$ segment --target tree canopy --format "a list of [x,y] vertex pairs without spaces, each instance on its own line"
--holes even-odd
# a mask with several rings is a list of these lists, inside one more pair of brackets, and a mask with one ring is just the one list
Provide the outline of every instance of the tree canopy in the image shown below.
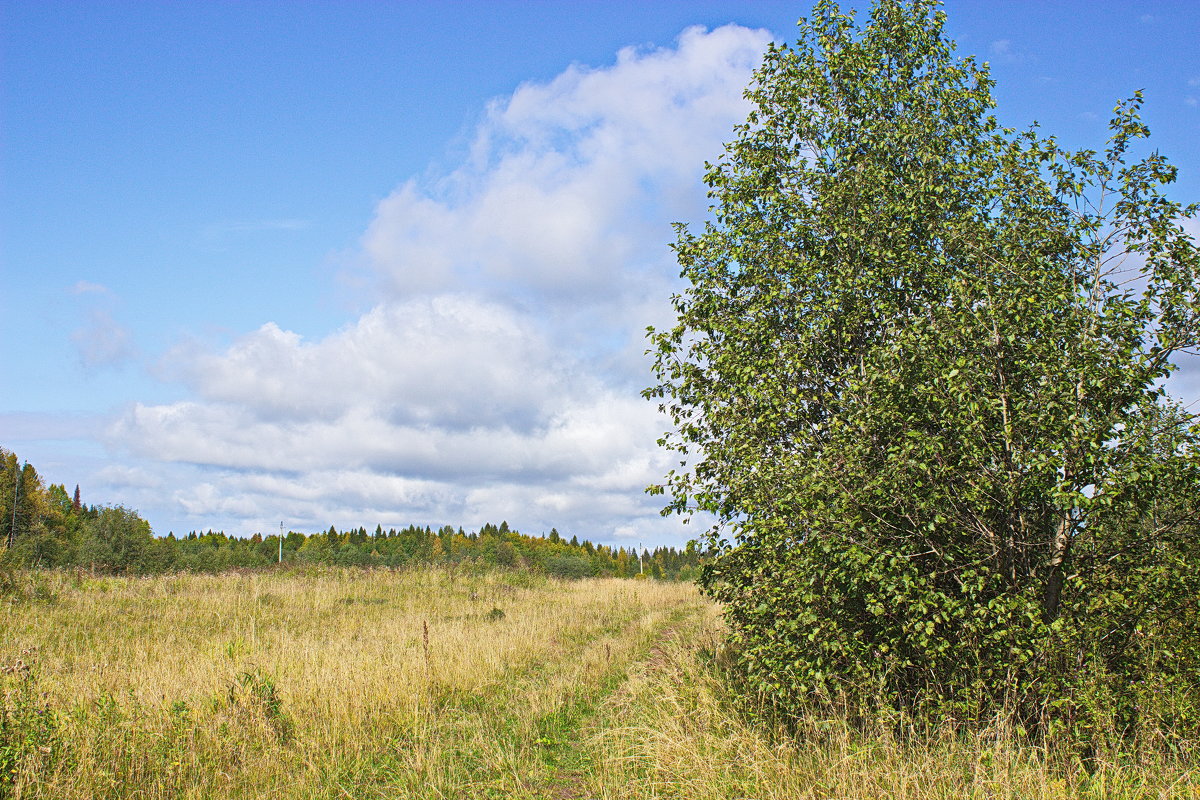
[[[1018,132],[997,122],[988,65],[954,55],[937,2],[878,0],[861,27],[833,1],[821,0],[801,25],[796,45],[771,46],[747,94],[754,108],[707,176],[714,217],[699,234],[680,225],[675,248],[687,288],[674,298],[677,325],[650,333],[658,382],[648,390],[675,422],[661,443],[680,455],[680,469],[666,476],[667,513],[709,512],[717,521],[707,538],[720,555],[707,568],[704,585],[725,606],[740,675],[752,692],[788,714],[814,702],[851,701],[968,718],[1007,709],[1026,724],[1085,724],[1104,703],[1083,703],[1082,682],[1116,701],[1112,726],[1129,728],[1148,707],[1132,678],[1198,684],[1196,577],[1200,567],[1200,428],[1161,388],[1177,354],[1200,343],[1200,253],[1179,222],[1197,211],[1163,195],[1176,170],[1156,151],[1134,158],[1148,132],[1139,117],[1141,93],[1116,105],[1106,150],[1070,152],[1034,128]],[[1183,654],[1164,668],[1163,651]]]

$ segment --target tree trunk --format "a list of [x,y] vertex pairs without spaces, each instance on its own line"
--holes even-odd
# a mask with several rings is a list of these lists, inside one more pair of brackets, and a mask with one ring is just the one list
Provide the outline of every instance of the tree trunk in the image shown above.
[[1049,568],[1043,606],[1043,615],[1047,622],[1054,620],[1058,615],[1066,568],[1064,563],[1069,553],[1071,541],[1071,518],[1068,513],[1059,522],[1051,544],[1051,554],[1048,564]]

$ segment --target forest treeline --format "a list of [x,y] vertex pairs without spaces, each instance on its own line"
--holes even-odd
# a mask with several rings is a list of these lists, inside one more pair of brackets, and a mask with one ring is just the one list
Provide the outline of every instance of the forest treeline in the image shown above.
[[563,578],[644,576],[670,580],[692,580],[699,575],[700,554],[692,544],[682,550],[664,546],[640,553],[636,549],[604,545],[561,535],[555,528],[543,536],[528,536],[510,528],[507,522],[485,524],[477,532],[446,525],[439,528],[410,525],[404,528],[362,527],[339,531],[333,526],[321,533],[286,532],[281,543],[279,534],[242,537],[211,531],[157,537],[136,511],[120,506],[83,504],[78,485],[71,494],[63,484],[46,485],[32,464],[20,464],[16,454],[0,447],[0,524],[4,562],[21,567],[78,567],[112,573],[149,574],[177,571],[217,572],[229,569],[267,567],[278,563],[397,567],[420,564],[458,564],[471,567],[526,570]]

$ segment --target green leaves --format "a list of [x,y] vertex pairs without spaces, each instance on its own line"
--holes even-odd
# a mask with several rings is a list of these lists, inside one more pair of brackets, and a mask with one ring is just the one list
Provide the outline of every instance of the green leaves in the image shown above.
[[708,543],[722,553],[708,572],[707,589],[724,604],[744,657],[747,683],[786,711],[811,694],[983,715],[1001,706],[1032,722],[1050,703],[1081,671],[1063,665],[1120,663],[1132,637],[1108,627],[1110,618],[1157,613],[1109,590],[1169,560],[1200,567],[1193,522],[1173,509],[1195,507],[1200,442],[1189,418],[1163,398],[1155,383],[1172,371],[1171,355],[1200,341],[1200,253],[1177,223],[1184,209],[1160,193],[1176,173],[1159,154],[1127,164],[1134,143],[1148,133],[1138,116],[1141,94],[1117,105],[1108,150],[1068,152],[1033,128],[1020,134],[997,124],[987,68],[954,56],[936,2],[879,0],[862,31],[834,2],[818,2],[794,46],[772,46],[746,95],[756,106],[708,177],[716,220],[697,236],[681,226],[675,247],[688,290],[674,298],[677,326],[650,334],[658,384],[647,391],[675,421],[665,445],[685,456],[685,468],[666,478],[671,510],[704,509],[718,516]]

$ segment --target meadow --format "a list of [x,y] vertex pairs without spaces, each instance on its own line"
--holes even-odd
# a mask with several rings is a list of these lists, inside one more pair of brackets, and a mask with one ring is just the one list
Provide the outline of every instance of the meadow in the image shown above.
[[617,579],[562,581],[526,573],[473,574],[441,567],[397,571],[349,569],[121,577],[50,571],[10,574],[0,604],[0,769],[0,798],[618,798],[1200,797],[1200,781],[1182,765],[1113,762],[1084,767],[1035,749],[1015,747],[1002,731],[904,733],[893,725],[857,730],[843,720],[812,718],[793,736],[749,720],[733,704],[718,676],[720,612],[689,584]]

